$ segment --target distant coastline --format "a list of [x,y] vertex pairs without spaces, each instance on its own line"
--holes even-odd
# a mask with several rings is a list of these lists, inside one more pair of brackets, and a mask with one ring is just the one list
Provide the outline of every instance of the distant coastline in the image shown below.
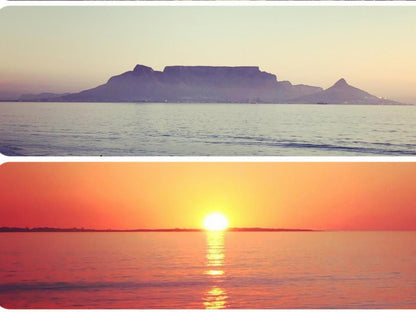
[[[258,102],[201,102],[180,102],[182,101],[174,102],[165,102],[133,101],[125,101],[121,102],[111,101],[105,101],[104,103],[119,104],[123,103],[130,104],[173,104],[171,105],[180,104],[219,104],[230,105],[234,104],[241,105],[241,104],[248,105],[256,105],[260,104],[269,105],[302,105],[333,106],[343,106],[341,105],[350,106],[416,106],[416,104],[412,103],[390,102],[392,103],[366,103],[362,104],[358,103],[354,104],[355,103],[282,103],[278,102],[274,103]],[[81,103],[85,104],[92,103],[98,103],[93,101],[86,101],[88,102],[81,101],[77,102],[75,101],[67,102],[63,102],[59,101],[55,102],[47,100],[24,100],[14,99],[4,100],[0,99],[0,103],[9,103],[13,102],[18,103],[41,103],[64,104]]]
[[[15,227],[0,227],[0,232],[62,232],[205,232],[205,229],[197,229],[177,228],[155,229],[96,229],[74,228],[64,228],[42,227],[29,228]],[[317,231],[310,229],[293,229],[273,228],[251,227],[233,227],[226,230],[226,231],[231,232],[294,232]]]

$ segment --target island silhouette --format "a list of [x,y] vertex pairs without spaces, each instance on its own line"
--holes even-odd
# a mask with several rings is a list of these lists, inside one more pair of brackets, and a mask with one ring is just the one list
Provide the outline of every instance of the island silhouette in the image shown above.
[[163,71],[156,71],[149,67],[140,64],[135,66],[133,70],[111,77],[105,84],[79,92],[58,94],[54,93],[24,94],[15,100],[20,101],[83,102],[96,102],[185,103],[260,103],[277,104],[281,103],[298,104],[368,104],[379,105],[402,104],[398,102],[381,98],[350,85],[342,78],[331,87],[325,90],[320,87],[301,84],[295,85],[288,81],[278,81],[276,75],[262,71],[258,66],[239,66],[235,67],[223,66],[166,66]]
[[[44,227],[35,227],[31,228],[25,227],[0,227],[0,232],[203,232],[208,231],[204,229],[190,228],[163,228],[149,229],[145,228],[135,229],[99,229],[73,228],[66,228]],[[237,232],[270,232],[291,231],[289,232],[298,231],[316,231],[311,229],[293,229],[273,228],[251,227],[230,227],[224,231]]]

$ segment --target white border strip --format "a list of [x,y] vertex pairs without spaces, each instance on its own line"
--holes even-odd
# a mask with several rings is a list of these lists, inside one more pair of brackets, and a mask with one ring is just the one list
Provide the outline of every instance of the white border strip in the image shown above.
[[372,162],[376,163],[385,162],[416,162],[416,156],[243,156],[245,157],[237,156],[194,156],[190,157],[174,156],[136,156],[132,157],[128,156],[115,157],[79,156],[18,156],[9,157],[1,155],[0,163],[13,162],[168,162],[170,163],[175,162],[179,163],[186,162],[222,162],[229,163],[234,162],[238,163],[247,162],[247,163],[256,162],[262,163],[269,162],[349,162]]
[[187,1],[176,0],[168,1],[149,0],[141,1],[130,0],[124,1],[75,1],[68,0],[60,1],[39,1],[25,0],[27,1],[0,0],[0,7],[9,6],[93,6],[176,6],[209,6],[213,7],[220,6],[236,6],[240,7],[245,6],[261,7],[266,6],[313,6],[317,7],[340,6],[349,6],[354,7],[361,6],[365,7],[404,6],[416,6],[416,2],[414,1],[399,0],[393,1],[370,1],[372,0],[360,1],[349,0],[323,1],[316,0],[308,1],[296,1],[280,0],[258,1],[254,0],[232,1]]

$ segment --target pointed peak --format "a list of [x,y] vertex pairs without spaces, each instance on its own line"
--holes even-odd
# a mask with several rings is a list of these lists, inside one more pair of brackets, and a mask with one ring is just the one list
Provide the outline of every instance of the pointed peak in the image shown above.
[[333,86],[334,87],[340,87],[349,86],[345,79],[343,78],[339,79]]
[[153,69],[150,67],[148,67],[143,65],[137,64],[134,69],[133,71],[136,73],[153,72]]

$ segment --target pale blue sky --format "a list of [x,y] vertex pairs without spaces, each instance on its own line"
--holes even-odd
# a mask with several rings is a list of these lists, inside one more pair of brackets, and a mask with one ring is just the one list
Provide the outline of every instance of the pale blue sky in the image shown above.
[[102,7],[43,7],[7,7],[0,10],[0,93],[12,92],[78,91],[104,83],[109,77],[131,69],[139,63],[161,70],[167,65],[257,65],[263,70],[276,74],[279,80],[328,87],[342,76],[351,84],[377,95],[397,100],[416,103],[416,7],[362,7],[350,6],[320,7],[280,6],[252,7],[232,6],[162,7],[158,6]]

